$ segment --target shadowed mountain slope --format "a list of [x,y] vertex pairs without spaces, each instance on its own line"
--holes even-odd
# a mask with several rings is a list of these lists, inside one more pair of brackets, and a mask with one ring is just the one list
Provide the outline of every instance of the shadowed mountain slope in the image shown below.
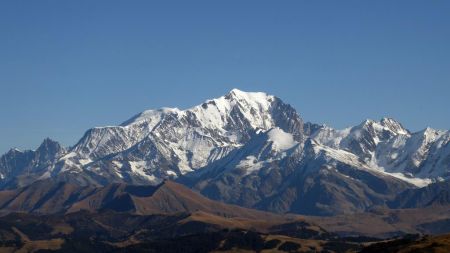
[[39,214],[68,213],[84,210],[95,212],[106,210],[144,215],[157,214],[168,214],[201,212],[226,217],[236,217],[252,219],[284,219],[280,216],[265,212],[222,203],[208,199],[184,186],[171,181],[166,181],[156,186],[147,185],[147,186],[140,185],[112,184],[104,187],[80,186],[64,182],[55,182],[44,180],[20,189],[0,192],[0,202],[2,213],[17,212],[35,213]]

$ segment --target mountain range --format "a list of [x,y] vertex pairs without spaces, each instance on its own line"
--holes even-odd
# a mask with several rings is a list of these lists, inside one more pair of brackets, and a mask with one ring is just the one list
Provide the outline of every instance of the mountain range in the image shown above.
[[448,237],[421,237],[410,233],[435,234],[449,232],[450,205],[429,208],[389,210],[378,209],[363,213],[328,217],[289,215],[282,215],[250,209],[211,200],[173,181],[165,180],[157,186],[147,185],[131,185],[115,183],[104,186],[82,186],[65,182],[52,182],[52,180],[41,180],[24,187],[0,192],[0,252],[214,252],[218,251],[231,252],[241,251],[272,252],[366,252],[379,252],[383,245],[388,245],[392,252],[404,245],[412,246],[418,243],[427,247],[448,248],[447,244],[433,245],[433,240]]
[[[20,189],[40,185],[38,189],[46,189],[43,185],[54,183],[59,190],[68,194],[73,187],[77,191],[71,201],[86,199],[96,189],[103,189],[109,193],[108,187],[141,187],[144,192],[151,186],[155,187],[167,180],[174,180],[187,186],[211,199],[250,208],[254,208],[281,214],[290,213],[325,216],[366,211],[375,208],[410,208],[449,204],[450,154],[450,132],[428,128],[414,133],[392,118],[384,118],[378,121],[366,120],[359,125],[340,130],[304,121],[294,108],[277,97],[260,92],[246,92],[234,89],[228,94],[185,110],[170,108],[144,111],[116,126],[96,127],[88,130],[74,146],[67,148],[50,139],[45,139],[37,149],[22,151],[13,148],[0,158],[0,186],[4,210],[18,207],[5,196]],[[138,209],[133,198],[126,194],[122,194],[125,207]],[[45,205],[37,205],[36,209],[27,211],[45,210]]]

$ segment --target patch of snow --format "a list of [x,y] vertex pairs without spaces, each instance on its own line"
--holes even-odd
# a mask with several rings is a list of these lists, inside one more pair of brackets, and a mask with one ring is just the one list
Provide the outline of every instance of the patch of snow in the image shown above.
[[264,163],[263,162],[259,162],[255,156],[248,156],[237,165],[236,168],[239,169],[243,170],[245,173],[245,175],[248,175],[254,172],[259,170],[263,167]]
[[324,127],[315,133],[311,138],[315,140],[317,142],[323,145],[325,145],[334,148],[339,148],[339,146],[342,140],[349,135],[352,128],[351,127],[343,129],[344,130],[336,130],[327,126],[324,126]]
[[[101,168],[97,166],[91,166],[93,167],[89,166],[86,168],[86,169],[90,171],[99,172],[101,171]],[[102,172],[101,172],[100,175],[104,173]]]
[[[423,187],[434,182],[430,179],[428,178],[424,178],[414,177],[411,173],[407,174],[400,172],[392,172],[385,170],[387,169],[378,165],[381,163],[379,163],[374,155],[372,155],[372,158],[369,163],[369,167],[376,171],[380,172],[384,174],[392,176],[396,178],[412,184],[418,187]],[[393,155],[397,155],[395,152]]]
[[158,181],[157,180],[155,176],[150,174],[150,175],[145,172],[146,166],[146,162],[144,161],[128,161],[129,165],[130,163],[131,172],[136,175],[141,177],[144,178],[150,182],[154,183]]
[[80,158],[79,163],[84,166],[85,165],[90,163],[93,161],[90,159],[81,159]]
[[71,152],[67,154],[60,158],[62,159],[62,160],[71,158],[77,156],[77,153],[73,152]]
[[186,162],[180,161],[178,164],[178,166],[182,174],[185,174],[189,172],[192,172],[193,170]]
[[175,176],[176,178],[177,175],[174,171],[170,170],[168,170],[167,173],[167,175],[171,176]]
[[123,164],[121,162],[117,161],[112,161],[112,162],[116,167],[120,169],[121,167],[122,169]]
[[268,131],[268,136],[270,141],[272,141],[274,146],[277,150],[287,150],[295,146],[299,142],[296,142],[291,134],[285,132],[281,129],[277,127]]
[[340,162],[342,162],[358,168],[369,168],[364,164],[359,161],[359,157],[352,153],[344,150],[336,149],[331,148],[320,144],[316,142],[314,143],[313,144],[314,152],[317,154],[324,152],[327,156],[332,158]]
[[427,178],[419,178],[413,177],[415,178],[407,177],[405,174],[401,173],[386,173],[387,174],[397,178],[412,184],[418,187],[424,187],[432,183],[434,182],[431,179]]
[[74,173],[83,171],[82,170],[82,169],[79,164],[78,164],[74,162],[70,159],[67,159],[63,160],[64,164],[60,172],[64,172],[69,171]]

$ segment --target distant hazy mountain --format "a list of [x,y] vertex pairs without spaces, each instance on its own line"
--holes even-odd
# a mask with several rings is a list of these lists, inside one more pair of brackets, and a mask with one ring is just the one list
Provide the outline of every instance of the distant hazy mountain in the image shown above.
[[296,110],[278,98],[261,92],[245,92],[234,89],[229,94],[186,110],[171,108],[144,111],[118,126],[99,127],[88,130],[75,146],[67,149],[48,139],[35,151],[11,150],[0,158],[0,187],[6,190],[29,185],[35,181],[49,179],[84,186],[104,186],[114,183],[157,185],[164,179],[176,179],[214,199],[246,206],[283,213],[288,212],[325,215],[361,211],[374,206],[395,205],[400,192],[414,192],[420,187],[450,179],[450,132],[430,129],[412,133],[394,119],[386,118],[379,121],[367,120],[356,126],[340,130],[312,123],[305,123]]

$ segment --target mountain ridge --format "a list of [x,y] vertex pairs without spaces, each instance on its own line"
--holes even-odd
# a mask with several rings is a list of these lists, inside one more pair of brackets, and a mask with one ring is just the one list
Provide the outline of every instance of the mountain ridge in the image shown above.
[[[166,179],[178,180],[214,199],[250,207],[279,212],[302,212],[326,215],[342,212],[363,211],[375,205],[388,205],[401,192],[448,180],[450,176],[450,132],[428,128],[417,132],[411,132],[395,119],[366,120],[358,125],[341,130],[304,121],[294,108],[277,97],[261,92],[246,92],[234,89],[226,95],[187,109],[165,108],[144,111],[115,126],[97,127],[89,129],[75,145],[67,149],[47,138],[36,151],[11,150],[0,158],[0,189],[13,189],[26,186],[38,180],[63,180],[83,186],[105,186],[112,183],[120,183],[144,185],[157,185]],[[313,192],[322,193],[312,198]]]

